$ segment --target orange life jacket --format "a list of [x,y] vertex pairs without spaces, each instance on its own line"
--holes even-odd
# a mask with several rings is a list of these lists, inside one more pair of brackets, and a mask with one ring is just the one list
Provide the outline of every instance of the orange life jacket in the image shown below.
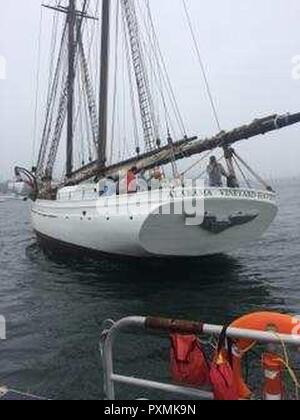
[[215,400],[222,401],[234,401],[239,400],[239,392],[234,373],[233,369],[232,360],[232,342],[229,338],[227,341],[227,348],[225,348],[226,340],[226,336],[227,328],[224,328],[221,335],[220,335],[218,347],[211,367],[210,374],[210,380],[213,390]]
[[185,385],[199,387],[209,384],[209,367],[204,354],[201,344],[196,336],[192,335],[183,335],[173,334],[171,337],[171,358],[170,369],[172,378],[175,383]]

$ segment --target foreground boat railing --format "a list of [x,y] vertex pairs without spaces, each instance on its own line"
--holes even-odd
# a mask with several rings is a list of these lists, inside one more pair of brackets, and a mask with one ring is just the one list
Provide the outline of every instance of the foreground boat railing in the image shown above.
[[[184,334],[196,334],[200,333],[209,336],[219,336],[223,330],[222,326],[212,325],[186,321],[179,321],[157,318],[135,317],[128,317],[117,322],[107,321],[107,326],[104,330],[101,339],[101,349],[104,372],[104,388],[107,400],[114,401],[116,398],[115,385],[119,384],[156,391],[159,391],[184,397],[190,397],[196,399],[212,400],[214,398],[211,392],[174,385],[151,381],[139,378],[119,375],[114,372],[113,353],[115,343],[119,335],[126,330],[131,329],[137,329],[144,332],[153,333],[157,332],[169,334],[174,332]],[[242,329],[230,328],[227,331],[228,337],[235,339],[243,339],[252,340],[261,344],[282,344],[300,347],[300,335],[282,335],[271,332],[265,332]]]

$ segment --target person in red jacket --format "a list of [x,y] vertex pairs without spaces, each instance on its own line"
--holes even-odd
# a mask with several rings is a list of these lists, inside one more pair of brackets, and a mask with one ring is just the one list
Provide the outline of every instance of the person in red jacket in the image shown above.
[[136,193],[138,188],[138,184],[137,179],[138,170],[137,167],[132,167],[127,173],[127,192],[130,193]]

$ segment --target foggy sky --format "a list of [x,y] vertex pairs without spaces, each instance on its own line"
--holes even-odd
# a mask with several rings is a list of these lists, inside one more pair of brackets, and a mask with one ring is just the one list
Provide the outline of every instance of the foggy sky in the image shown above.
[[[300,0],[188,0],[214,97],[216,101],[223,129],[229,129],[268,114],[300,111],[300,80],[292,79],[292,58],[300,54]],[[7,80],[0,80],[0,177],[11,177],[13,165],[20,164],[30,168],[33,148],[33,119],[35,96],[35,80],[37,57],[37,43],[41,0],[0,0],[0,56],[5,57],[7,64]],[[154,16],[159,30],[161,44],[180,105],[190,134],[211,135],[217,131],[212,117],[198,65],[195,57],[183,12],[182,0],[152,0]],[[300,153],[300,125],[238,145],[239,151],[262,175],[273,178],[300,175],[299,157]]]

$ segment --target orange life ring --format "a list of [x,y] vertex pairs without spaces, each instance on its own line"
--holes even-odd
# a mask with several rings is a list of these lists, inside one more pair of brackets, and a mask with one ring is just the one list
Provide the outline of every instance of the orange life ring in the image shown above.
[[[283,334],[290,335],[294,333],[295,327],[295,321],[292,316],[269,312],[261,312],[247,315],[233,322],[230,326],[231,328],[245,329],[259,331],[273,331],[279,334]],[[239,391],[240,398],[245,399],[249,399],[252,395],[251,391],[244,380],[242,372],[242,365],[243,357],[256,343],[250,340],[241,339],[236,341],[233,350],[233,369]]]

